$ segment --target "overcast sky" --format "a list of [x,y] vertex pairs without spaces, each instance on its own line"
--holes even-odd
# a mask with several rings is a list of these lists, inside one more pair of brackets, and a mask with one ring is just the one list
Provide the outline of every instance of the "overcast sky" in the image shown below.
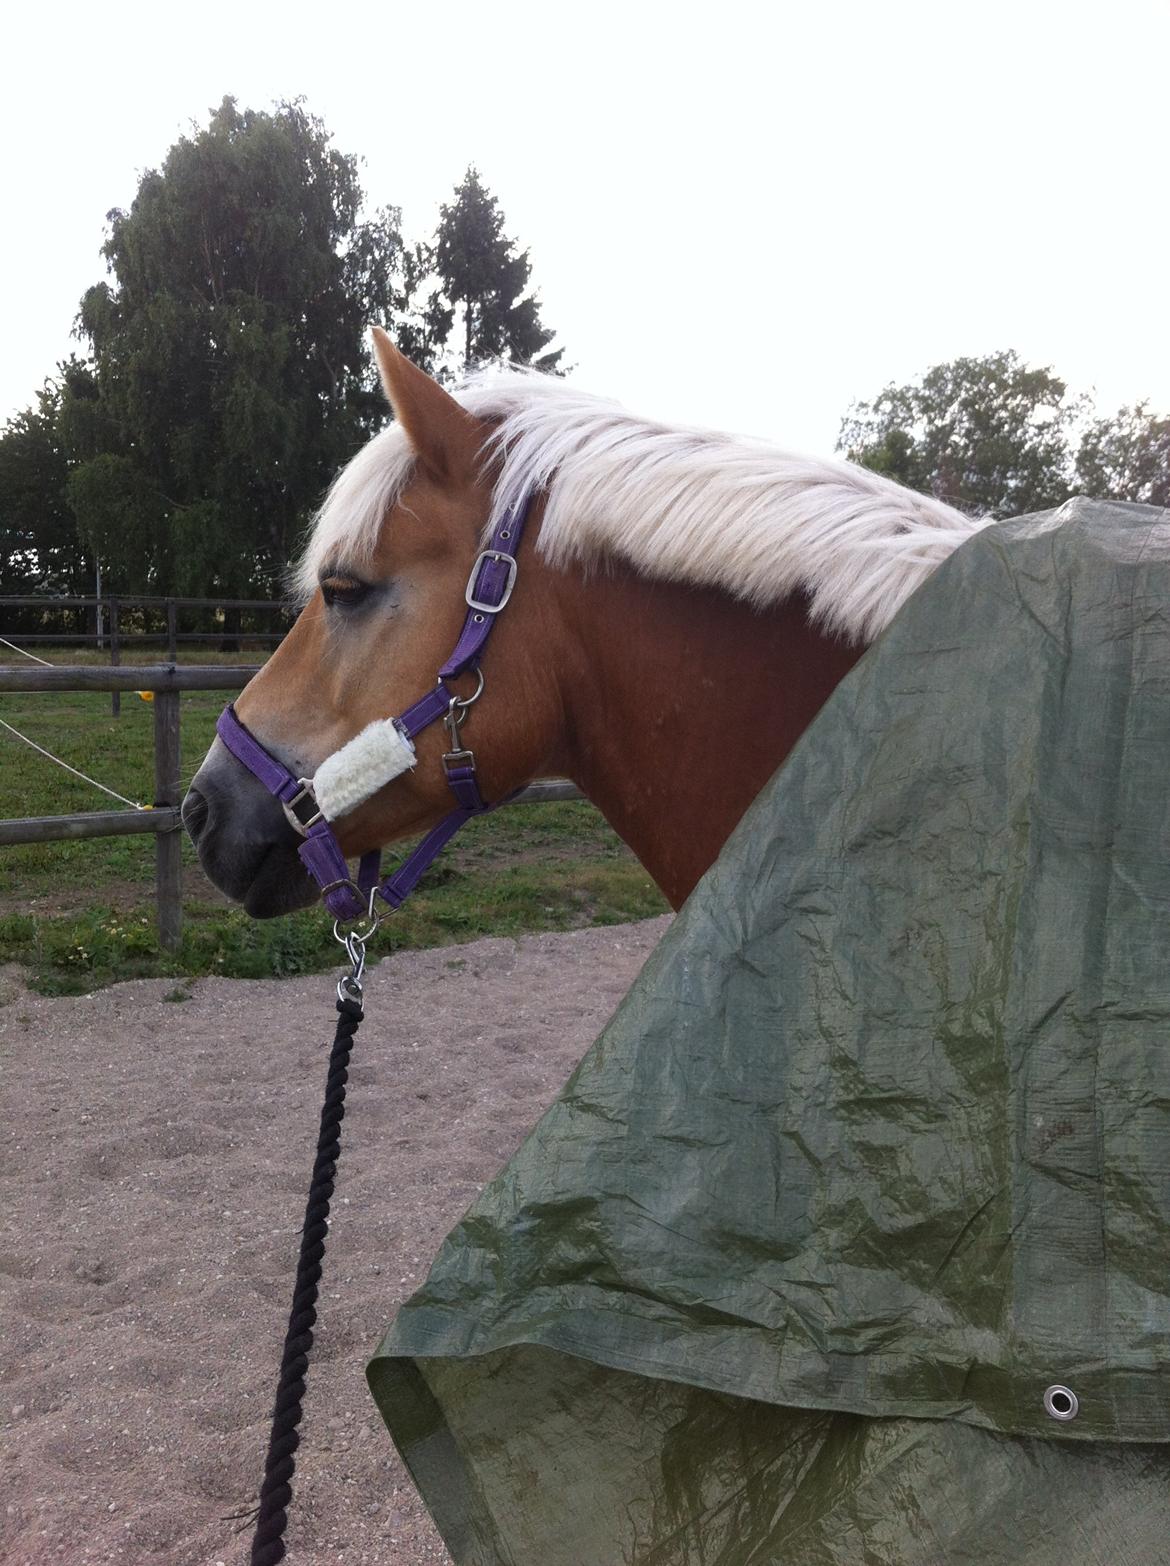
[[793,448],[829,452],[847,404],[944,359],[1010,347],[1096,393],[1103,412],[1143,397],[1170,412],[1167,168],[1170,6],[1165,0],[1041,3],[734,4],[443,5],[136,5],[24,5],[8,12],[0,100],[6,173],[0,416],[22,407],[65,352],[80,293],[104,274],[99,252],[107,209],[131,204],[140,172],[160,163],[173,139],[229,92],[251,107],[302,94],[344,151],[360,154],[368,200],[401,206],[408,236],[424,237],[468,162],[475,162],[531,258],[547,324],[555,326],[580,383],[647,413],[769,436]]

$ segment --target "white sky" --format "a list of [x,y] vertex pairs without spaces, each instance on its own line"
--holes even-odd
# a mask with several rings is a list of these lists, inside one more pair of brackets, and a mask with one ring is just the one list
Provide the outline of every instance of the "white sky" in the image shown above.
[[1164,0],[1014,0],[762,5],[441,3],[407,8],[384,4],[91,4],[12,7],[6,15],[0,100],[5,166],[0,418],[23,406],[71,345],[68,331],[84,288],[104,275],[99,253],[106,210],[132,202],[139,173],[160,163],[174,137],[229,92],[251,107],[302,93],[345,152],[360,153],[369,201],[401,205],[408,236],[423,237],[469,161],[475,162],[505,211],[508,232],[530,248],[546,322],[557,329],[580,383],[647,413],[770,436],[793,448],[829,452],[848,403],[947,358],[1010,347],[1096,393],[1102,412],[1142,397],[1170,412],[1170,291],[1167,286],[1170,5]]

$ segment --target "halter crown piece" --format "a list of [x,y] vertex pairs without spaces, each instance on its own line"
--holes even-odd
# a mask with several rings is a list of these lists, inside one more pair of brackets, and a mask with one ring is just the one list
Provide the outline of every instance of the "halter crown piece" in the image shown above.
[[[323,902],[336,919],[374,918],[374,900],[380,896],[390,908],[399,909],[432,862],[465,822],[506,802],[486,803],[480,793],[474,753],[461,745],[459,732],[467,710],[484,690],[479,662],[497,617],[509,602],[518,574],[516,555],[533,498],[529,493],[505,513],[473,565],[465,591],[468,612],[454,650],[439,670],[435,687],[398,716],[374,722],[323,762],[312,779],[297,778],[246,729],[229,703],[217,721],[217,734],[227,748],[281,803],[290,822],[303,839],[297,852],[321,890]],[[331,824],[416,764],[414,738],[440,718],[448,728],[451,744],[442,763],[457,806],[425,837],[390,876],[380,881],[380,850],[362,856],[356,880],[352,878]],[[445,683],[471,670],[478,674],[478,688],[471,698],[459,698]]]

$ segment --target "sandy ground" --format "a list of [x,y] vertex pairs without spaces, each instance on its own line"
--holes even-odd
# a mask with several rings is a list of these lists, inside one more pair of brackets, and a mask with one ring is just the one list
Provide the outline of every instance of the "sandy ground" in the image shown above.
[[[249,1536],[227,1517],[251,1505],[260,1476],[333,1023],[332,980],[322,975],[281,982],[194,981],[187,1001],[166,1000],[172,981],[130,982],[84,998],[45,1000],[23,991],[16,976],[0,977],[0,1558],[8,1566],[47,1562],[235,1566],[247,1560]],[[399,1302],[419,1284],[442,1238],[526,1134],[625,992],[668,921],[396,955],[371,970],[350,1081],[341,1164],[288,1538],[291,1563],[405,1566],[448,1560],[365,1389],[363,1366]]]

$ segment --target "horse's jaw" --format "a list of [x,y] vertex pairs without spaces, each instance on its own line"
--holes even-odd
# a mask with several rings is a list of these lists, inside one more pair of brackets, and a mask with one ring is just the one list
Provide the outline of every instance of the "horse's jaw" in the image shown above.
[[314,904],[319,892],[297,854],[299,840],[287,822],[277,801],[248,773],[239,766],[217,738],[196,775],[182,804],[182,821],[196,849],[200,865],[212,883],[254,918],[276,917]]

